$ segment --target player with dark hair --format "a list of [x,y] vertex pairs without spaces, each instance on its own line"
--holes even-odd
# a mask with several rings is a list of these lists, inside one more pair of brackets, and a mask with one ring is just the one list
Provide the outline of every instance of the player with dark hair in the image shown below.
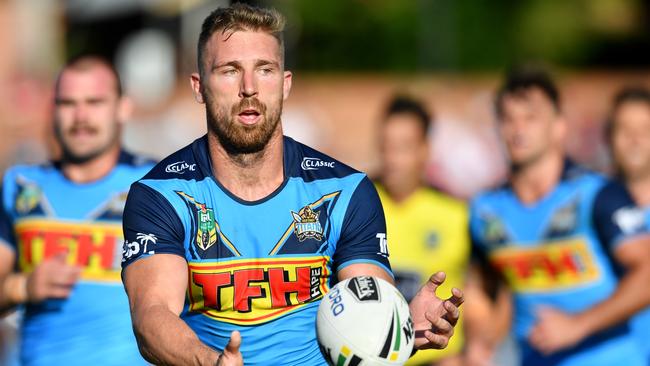
[[[215,10],[204,21],[199,41],[199,72],[190,76],[195,98],[206,106],[208,134],[168,157],[131,188],[124,213],[125,252],[122,276],[130,301],[134,328],[142,354],[153,363],[183,365],[246,364],[321,365],[326,362],[317,344],[315,322],[318,305],[334,281],[365,274],[393,281],[389,266],[383,210],[371,181],[359,172],[282,134],[281,107],[291,88],[292,74],[284,69],[282,39],[283,18],[275,11],[238,4]],[[456,323],[463,294],[457,289],[447,301],[435,297],[436,287],[444,281],[444,274],[434,275],[410,304],[415,330],[416,348],[445,347]],[[145,242],[144,237],[157,238]]]
[[496,103],[500,134],[510,157],[510,178],[504,186],[481,194],[472,200],[470,208],[470,224],[473,243],[478,257],[498,274],[512,293],[514,306],[513,332],[520,345],[523,365],[644,365],[645,361],[629,331],[627,320],[650,302],[650,293],[644,290],[650,278],[650,241],[642,215],[623,186],[582,168],[565,158],[564,149],[567,124],[561,113],[557,89],[543,71],[515,70],[508,76],[497,96]]
[[154,165],[122,150],[120,142],[121,130],[130,110],[128,101],[123,97],[118,75],[109,61],[93,56],[83,56],[71,61],[63,67],[55,85],[54,118],[55,135],[63,153],[59,161],[37,166],[14,166],[7,171],[2,182],[0,218],[0,307],[5,311],[23,304],[25,309],[21,330],[21,365],[137,365],[146,363],[138,353],[131,327],[127,298],[120,284],[120,268],[122,236],[121,229],[122,211],[130,184],[144,175]]
[[[625,87],[615,95],[607,125],[607,135],[611,148],[617,175],[625,184],[634,201],[645,213],[646,224],[650,226],[650,90],[644,87]],[[650,365],[650,307],[635,316],[629,323],[646,356],[646,360]]]
[[[386,215],[387,228],[391,238],[389,245],[392,267],[397,287],[407,300],[412,299],[434,268],[446,272],[447,278],[441,290],[447,291],[454,287],[463,287],[470,251],[467,227],[468,215],[466,205],[461,201],[427,186],[424,181],[424,173],[429,155],[428,136],[433,118],[421,102],[407,96],[396,96],[388,103],[381,122],[380,133],[381,169],[376,186]],[[462,322],[460,322],[454,336],[445,350],[441,352],[420,352],[409,360],[408,364],[419,364],[456,365],[460,363],[459,354],[463,346]]]

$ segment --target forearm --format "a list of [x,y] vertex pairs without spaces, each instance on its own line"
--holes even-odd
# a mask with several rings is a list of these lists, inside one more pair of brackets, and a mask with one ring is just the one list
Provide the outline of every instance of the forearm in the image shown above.
[[10,273],[2,278],[0,289],[1,289],[0,302],[0,314],[4,314],[12,309],[16,306],[25,303],[27,300],[27,276],[22,273]]
[[584,328],[587,336],[592,335],[625,321],[637,312],[650,304],[650,293],[645,290],[650,279],[650,266],[646,265],[640,265],[629,271],[622,278],[613,294],[605,300],[582,312],[577,315],[578,324],[581,324]]
[[134,314],[134,329],[140,350],[144,358],[153,363],[159,365],[216,365],[220,354],[200,341],[194,332],[178,316],[162,305],[154,305],[143,309]]

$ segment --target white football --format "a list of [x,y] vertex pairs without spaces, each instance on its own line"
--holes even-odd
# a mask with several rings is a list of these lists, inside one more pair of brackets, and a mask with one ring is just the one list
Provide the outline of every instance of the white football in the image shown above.
[[403,365],[411,355],[414,343],[414,329],[407,302],[395,287],[389,283],[376,277],[361,276],[344,280],[336,284],[323,299],[319,306],[317,318],[317,334],[320,347],[330,365],[345,366],[378,365]]

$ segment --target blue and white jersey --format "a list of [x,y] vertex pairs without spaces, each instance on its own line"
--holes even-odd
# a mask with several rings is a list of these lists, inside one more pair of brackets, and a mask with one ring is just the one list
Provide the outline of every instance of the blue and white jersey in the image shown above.
[[132,186],[125,209],[124,222],[125,241],[123,267],[139,259],[162,253],[178,255],[187,261],[189,272],[185,305],[181,317],[204,343],[217,350],[223,350],[232,330],[240,330],[243,339],[241,351],[246,365],[324,365],[325,361],[317,345],[315,324],[318,305],[335,280],[337,271],[353,263],[372,263],[391,273],[387,257],[385,218],[376,190],[366,175],[287,137],[283,141],[284,182],[269,196],[254,202],[241,200],[223,187],[214,177],[208,151],[207,140],[205,136],[164,160],[142,179]]
[[16,251],[16,269],[27,274],[45,259],[62,252],[68,253],[67,263],[82,267],[82,273],[69,298],[62,300],[47,300],[38,304],[26,304],[21,328],[21,365],[131,365],[146,364],[139,353],[131,325],[128,300],[120,280],[120,267],[123,238],[121,228],[122,213],[130,185],[149,171],[153,164],[123,152],[118,163],[108,175],[93,183],[77,184],[67,179],[56,163],[37,166],[15,166],[6,172],[2,184],[0,219],[0,242]]
[[470,227],[474,248],[478,256],[490,264],[503,278],[513,293],[515,309],[513,324],[513,332],[521,347],[522,364],[529,366],[570,365],[645,365],[643,358],[625,323],[590,337],[572,349],[546,357],[535,351],[527,341],[530,331],[537,321],[536,312],[542,307],[551,307],[570,313],[581,312],[608,298],[616,289],[620,269],[613,260],[612,251],[646,230],[642,215],[623,186],[567,162],[561,180],[555,188],[534,204],[522,204],[509,185],[481,194],[471,202]]
[[[630,323],[632,329],[645,355],[648,365],[650,365],[650,306],[633,317]],[[650,206],[643,207],[643,210],[645,215],[646,225],[650,228]]]

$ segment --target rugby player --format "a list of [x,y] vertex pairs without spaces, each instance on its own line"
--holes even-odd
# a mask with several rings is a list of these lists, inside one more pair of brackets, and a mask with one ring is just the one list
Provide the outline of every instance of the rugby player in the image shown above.
[[538,70],[523,68],[510,73],[496,96],[496,106],[500,134],[510,158],[510,178],[502,187],[482,193],[472,200],[470,207],[470,225],[473,244],[479,258],[496,271],[512,293],[514,306],[513,332],[520,348],[523,365],[645,365],[645,360],[630,333],[627,320],[650,302],[650,293],[644,290],[650,278],[650,242],[640,213],[624,187],[573,163],[565,157],[567,121],[562,116],[557,88],[546,73]]
[[[628,87],[619,91],[614,98],[607,126],[607,135],[610,144],[618,178],[624,182],[634,201],[645,213],[645,221],[650,226],[650,90],[643,87]],[[646,309],[635,316],[630,323],[633,331],[643,350],[648,364],[650,363],[650,309]]]
[[128,100],[123,96],[118,75],[112,65],[104,59],[92,56],[82,56],[67,63],[57,78],[53,111],[55,136],[62,149],[61,160],[37,166],[14,166],[5,173],[0,198],[0,308],[6,311],[19,305],[24,305],[24,314],[21,326],[20,357],[22,365],[130,365],[147,364],[139,354],[132,331],[127,298],[120,281],[120,268],[122,239],[121,218],[129,186],[144,175],[154,165],[122,150],[120,144],[120,134],[130,109]]
[[[204,21],[198,44],[198,72],[191,75],[191,84],[197,101],[206,105],[208,134],[163,160],[131,188],[124,213],[125,250],[122,276],[130,301],[134,329],[143,356],[153,363],[181,365],[247,364],[320,365],[327,364],[316,342],[315,321],[318,305],[334,280],[369,274],[393,282],[389,266],[384,215],[377,193],[369,179],[363,174],[282,134],[281,116],[283,100],[288,97],[293,74],[285,70],[282,35],[283,19],[277,11],[236,4],[212,12]],[[456,289],[446,301],[436,297],[435,290],[444,280],[444,273],[435,273],[410,304],[415,330],[415,343],[417,348],[444,348],[452,334],[463,295]]]
[[[395,96],[388,104],[382,120],[380,129],[381,171],[376,185],[386,217],[387,230],[390,234],[389,250],[391,254],[391,265],[397,287],[407,300],[412,299],[420,288],[427,280],[432,269],[443,270],[448,278],[440,291],[449,291],[454,287],[463,287],[469,258],[470,248],[468,230],[468,213],[465,203],[425,185],[424,174],[430,151],[428,136],[431,128],[431,116],[421,102],[407,96]],[[437,352],[420,352],[409,360],[408,364],[432,364],[448,366],[461,364],[459,354],[463,346],[463,323],[459,322],[454,336],[445,350]]]

